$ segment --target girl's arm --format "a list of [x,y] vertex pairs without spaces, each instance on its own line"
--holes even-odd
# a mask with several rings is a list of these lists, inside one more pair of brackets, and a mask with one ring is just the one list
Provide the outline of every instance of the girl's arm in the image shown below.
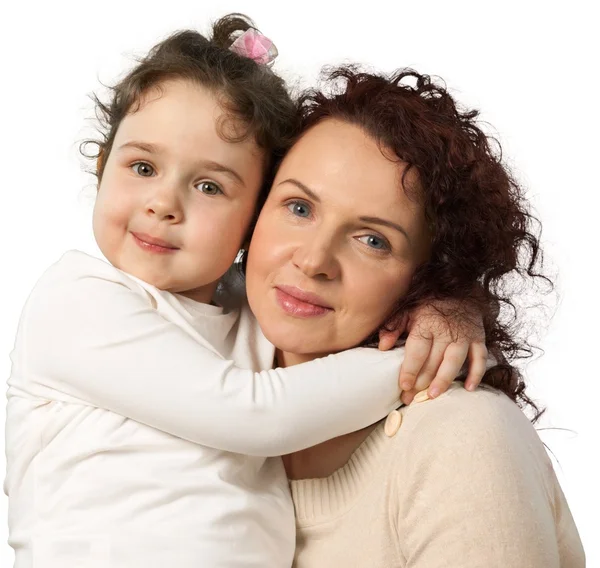
[[60,262],[41,282],[32,294],[24,311],[13,357],[13,376],[10,383],[22,385],[39,398],[53,399],[58,392],[88,404],[109,410],[184,439],[219,449],[251,455],[274,456],[292,452],[366,426],[381,418],[398,404],[398,374],[402,359],[402,349],[384,353],[374,349],[356,349],[293,367],[259,372],[238,368],[201,345],[180,328],[162,317],[134,287],[138,286],[111,267],[95,271],[73,271],[64,277],[51,277],[60,266]]

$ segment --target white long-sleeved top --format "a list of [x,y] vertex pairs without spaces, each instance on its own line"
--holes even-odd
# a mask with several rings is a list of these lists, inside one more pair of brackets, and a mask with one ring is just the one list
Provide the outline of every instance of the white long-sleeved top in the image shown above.
[[9,497],[9,542],[16,552],[15,568],[148,568],[170,566],[185,568],[290,566],[293,557],[295,536],[293,510],[283,466],[278,456],[360,428],[381,418],[397,404],[397,377],[402,351],[353,350],[290,368],[270,370],[274,353],[245,304],[238,309],[205,305],[152,287],[93,257],[75,251],[67,253],[40,278],[23,311],[12,356],[12,372],[9,380],[6,436],[7,470],[5,490]]

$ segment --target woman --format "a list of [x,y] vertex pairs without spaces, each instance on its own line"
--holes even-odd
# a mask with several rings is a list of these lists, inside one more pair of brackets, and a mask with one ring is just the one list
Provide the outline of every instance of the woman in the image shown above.
[[[539,246],[521,189],[509,174],[475,122],[477,112],[460,112],[451,96],[425,76],[407,70],[388,78],[341,68],[328,77],[334,93],[312,92],[303,99],[303,133],[282,163],[258,221],[248,255],[247,288],[249,302],[267,338],[276,346],[279,366],[293,365],[371,341],[386,323],[402,317],[412,307],[442,297],[473,298],[484,313],[487,347],[497,363],[483,378],[487,386],[470,396],[458,384],[434,401],[422,394],[409,406],[391,413],[387,420],[284,458],[296,507],[297,525],[296,566],[313,568],[337,566],[402,567],[446,567],[577,568],[585,565],[583,549],[568,507],[541,442],[517,403],[539,411],[525,393],[524,381],[512,362],[528,350],[503,308],[514,306],[506,281],[515,273],[531,280],[543,278],[537,271]],[[437,359],[433,352],[424,368]]]

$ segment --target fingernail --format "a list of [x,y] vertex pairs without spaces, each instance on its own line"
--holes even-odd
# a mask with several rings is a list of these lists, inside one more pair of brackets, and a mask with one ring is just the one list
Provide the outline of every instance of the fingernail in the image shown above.
[[438,387],[431,387],[428,392],[430,397],[433,398],[437,397],[440,393],[440,391]]

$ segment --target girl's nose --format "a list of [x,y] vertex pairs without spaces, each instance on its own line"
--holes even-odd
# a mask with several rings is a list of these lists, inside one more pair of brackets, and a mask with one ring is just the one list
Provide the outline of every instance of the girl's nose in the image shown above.
[[179,223],[183,218],[183,209],[176,190],[171,188],[166,188],[155,192],[147,204],[146,211],[148,215],[155,216],[161,221],[165,221],[171,223]]

